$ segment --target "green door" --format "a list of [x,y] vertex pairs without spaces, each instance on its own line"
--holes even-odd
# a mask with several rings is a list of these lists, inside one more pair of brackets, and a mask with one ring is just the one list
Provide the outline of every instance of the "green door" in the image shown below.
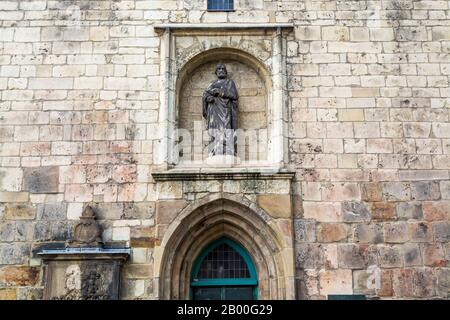
[[246,250],[241,246],[235,242],[227,238],[222,238],[210,244],[199,256],[195,261],[192,273],[191,282],[191,298],[194,300],[257,300],[257,279],[256,270],[252,260]]

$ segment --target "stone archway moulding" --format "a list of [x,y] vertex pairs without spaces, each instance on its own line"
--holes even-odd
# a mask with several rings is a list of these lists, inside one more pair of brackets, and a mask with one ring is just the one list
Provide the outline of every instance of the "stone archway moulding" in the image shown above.
[[209,243],[221,237],[225,236],[237,242],[247,250],[254,261],[258,276],[258,297],[262,299],[295,299],[293,242],[291,238],[285,236],[276,220],[262,209],[243,196],[224,193],[219,193],[206,196],[186,207],[168,227],[159,247],[155,247],[154,258],[154,272],[155,290],[158,294],[158,299],[189,299],[190,275],[196,257]]
[[[176,139],[178,94],[183,81],[190,72],[206,62],[228,58],[242,62],[256,70],[265,81],[268,95],[268,122],[271,134],[268,140],[268,157],[265,167],[282,168],[287,161],[287,108],[286,53],[286,41],[283,30],[291,31],[293,27],[292,23],[280,24],[164,24],[155,26],[156,31],[162,33],[160,59],[161,79],[158,147],[155,162],[162,170],[168,170],[175,167],[177,160],[175,144]],[[192,43],[194,38],[200,40],[196,46],[189,46],[179,42],[183,38],[188,43]],[[246,41],[235,41],[236,37],[244,37]]]

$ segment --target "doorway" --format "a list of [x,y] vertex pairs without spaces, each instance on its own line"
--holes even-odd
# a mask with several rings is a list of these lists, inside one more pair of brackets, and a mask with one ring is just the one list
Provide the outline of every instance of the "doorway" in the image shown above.
[[196,300],[257,300],[257,278],[256,269],[252,260],[248,253],[242,246],[228,238],[224,237],[213,242],[205,248],[195,260],[192,272],[191,281],[191,299]]

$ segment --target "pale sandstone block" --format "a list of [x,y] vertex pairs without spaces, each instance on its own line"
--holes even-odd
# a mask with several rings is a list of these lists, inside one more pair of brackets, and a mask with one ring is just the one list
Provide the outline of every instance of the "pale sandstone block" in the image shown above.
[[92,201],[93,197],[93,189],[90,185],[84,184],[71,184],[65,186],[65,200],[69,202],[88,202]]
[[[351,109],[353,110],[345,109],[339,109],[338,112],[338,117],[339,121],[364,121],[364,113],[362,109]],[[355,128],[355,135],[356,133],[356,126]]]
[[322,27],[322,40],[333,41],[348,41],[349,39],[349,29],[346,27],[333,26],[329,27]]
[[15,28],[14,33],[14,41],[17,42],[33,42],[40,41],[40,28],[38,27],[34,27],[32,28]]
[[22,189],[22,183],[23,173],[22,169],[18,168],[0,168],[0,191],[21,191]]
[[306,201],[303,203],[304,211],[304,218],[309,219],[314,219],[320,222],[338,222],[342,220],[341,206],[339,202],[335,203],[331,202],[312,202]]
[[332,294],[353,294],[352,271],[343,269],[341,270],[323,270],[319,271],[319,289],[320,295],[325,296]]

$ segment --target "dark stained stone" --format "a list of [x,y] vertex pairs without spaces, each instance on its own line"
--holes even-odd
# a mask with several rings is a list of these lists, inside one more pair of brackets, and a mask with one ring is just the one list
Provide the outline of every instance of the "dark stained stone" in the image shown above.
[[314,242],[315,240],[315,221],[313,220],[295,219],[294,221],[295,241],[300,242]]
[[357,241],[357,242],[362,243],[382,243],[383,241],[383,229],[381,225],[382,224],[358,224],[355,229],[355,233],[354,234]]
[[56,166],[48,166],[50,167],[26,168],[24,170],[24,190],[33,193],[58,193],[59,173],[59,168]]
[[343,221],[346,222],[365,222],[370,221],[370,212],[367,203],[363,202],[355,201],[344,201],[342,205]]
[[422,268],[420,269],[415,269],[414,276],[414,296],[419,297],[431,297],[435,295],[436,282],[436,278],[433,272],[432,268]]
[[15,223],[13,222],[0,222],[0,241],[9,242],[14,241],[15,225]]
[[404,260],[405,262],[405,266],[418,266],[422,265],[422,262],[420,250],[418,245],[416,244],[406,244],[402,247]]
[[320,268],[324,266],[324,256],[323,252],[322,245],[314,243],[299,243],[295,246],[296,268],[303,269],[313,269]]
[[407,220],[408,219],[422,219],[423,214],[422,213],[421,203],[411,202],[401,202],[397,204],[396,210],[398,218]]
[[436,200],[440,199],[440,192],[439,183],[437,182],[427,182],[419,181],[421,182],[417,182],[411,183],[411,195],[413,200]]
[[351,244],[344,244],[342,245],[338,245],[338,264],[340,268],[355,269],[359,269],[364,267],[364,260],[361,254],[359,245]]
[[402,258],[398,246],[388,247],[390,246],[383,246],[381,247],[380,248],[380,258],[381,266],[384,267],[390,268],[391,267],[401,267],[402,265]]
[[30,253],[30,245],[25,243],[5,243],[0,245],[0,265],[27,264]]
[[39,204],[37,209],[38,215],[38,219],[45,220],[64,220],[66,217],[66,207],[67,207],[66,203],[61,202],[63,203],[51,203]]

